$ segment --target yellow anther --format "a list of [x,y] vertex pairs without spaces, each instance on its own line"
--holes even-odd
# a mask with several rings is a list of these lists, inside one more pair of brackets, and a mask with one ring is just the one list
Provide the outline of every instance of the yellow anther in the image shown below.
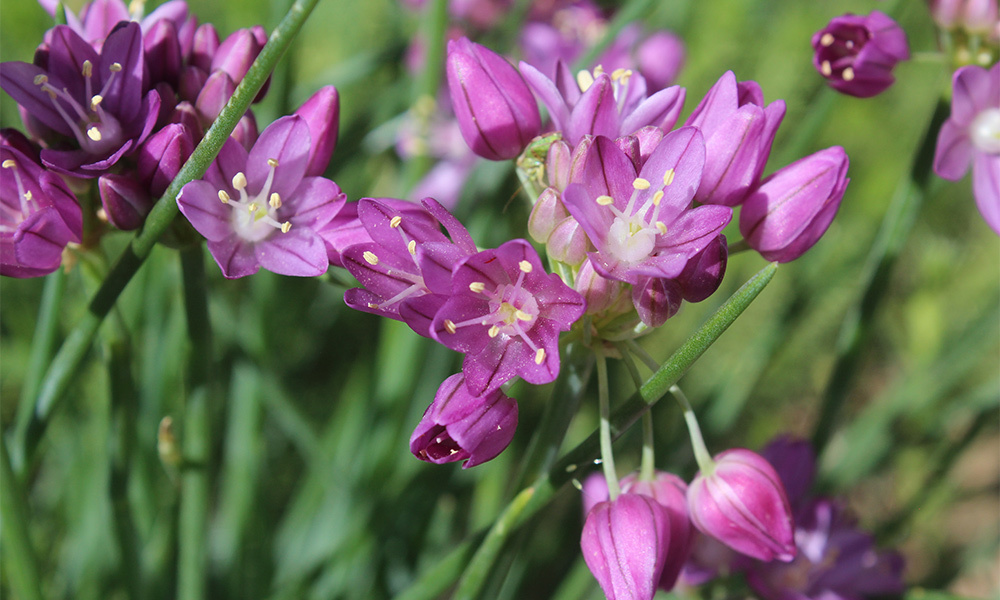
[[832,45],[835,39],[831,33],[824,33],[820,41],[821,45],[825,47]]
[[407,245],[408,250],[411,255],[415,255],[416,251],[416,241],[414,240],[410,240]]
[[5,168],[16,168],[16,162],[12,159],[7,159],[2,162],[2,167]]
[[100,132],[95,125],[87,129],[87,135],[91,140],[96,141],[101,141],[102,137]]
[[855,73],[851,67],[848,67],[843,70],[842,75],[842,79],[845,81],[852,81],[855,77]]
[[518,263],[519,270],[527,274],[531,272],[533,267],[531,263],[527,260],[523,260]]
[[92,72],[93,66],[90,60],[85,60],[82,65],[82,75],[88,78],[92,76]]
[[671,168],[672,169],[668,169],[664,172],[663,179],[664,185],[667,186],[671,185],[675,178],[675,170]]
[[495,338],[499,334],[500,330],[499,326],[498,326],[494,324],[494,325],[490,327],[487,333],[490,338]]
[[225,204],[229,202],[231,198],[229,194],[224,190],[219,190],[218,192],[218,196],[221,202]]
[[397,215],[393,217],[390,221],[390,227],[393,228],[397,228],[400,226],[402,219],[400,218],[402,217]]
[[379,305],[374,303],[367,303],[368,308],[373,309],[378,309],[379,307]]
[[607,195],[601,195],[596,198],[596,203],[602,206],[607,206],[613,204],[615,200],[611,196]]
[[627,69],[622,68],[618,68],[613,71],[611,75],[611,79],[616,81],[622,78],[627,73]]
[[281,231],[282,233],[286,233],[291,229],[292,225],[291,223],[286,221],[286,222],[282,223],[281,227]]
[[372,251],[364,251],[363,256],[364,260],[371,265],[376,265],[380,262],[378,258]]
[[449,319],[445,319],[444,324],[445,328],[448,333],[452,334],[456,333],[457,329],[455,323]]
[[667,227],[664,222],[660,221],[656,221],[655,226],[660,233],[661,235],[665,235],[667,232]]
[[268,158],[267,160],[267,164],[271,167],[273,168],[277,168],[279,163],[276,159],[272,158]]
[[522,321],[531,321],[534,317],[520,309],[515,312],[515,316]]
[[643,178],[637,178],[633,182],[633,188],[637,190],[644,190],[649,189],[651,185],[649,181]]
[[238,172],[232,179],[232,185],[236,190],[240,191],[247,187],[247,180],[245,174],[242,172]]
[[588,71],[582,70],[577,73],[577,82],[579,87],[582,92],[586,92],[589,88],[594,82],[594,76]]
[[272,192],[269,198],[269,204],[272,208],[276,209],[282,207],[282,201],[278,192]]
[[33,82],[36,85],[43,85],[47,83],[48,79],[47,75],[43,74],[39,74],[34,77]]
[[661,202],[664,196],[664,192],[662,190],[658,190],[654,195],[652,199],[654,206],[658,206]]
[[832,70],[831,65],[829,61],[822,61],[820,70],[823,75],[828,77],[832,74]]
[[119,62],[114,62],[109,68],[110,71],[114,73],[120,72],[122,70],[122,66]]
[[252,214],[256,213],[259,209],[259,205],[255,202],[249,204],[247,208],[249,213]]
[[544,348],[538,348],[535,354],[534,362],[539,365],[540,365],[544,362],[546,355]]
[[24,196],[26,201],[31,201],[33,197],[32,193],[30,190],[26,190],[28,191],[25,191]]
[[90,106],[91,110],[96,110],[104,98],[99,94],[92,96]]
[[593,74],[595,78],[605,72],[603,65],[598,64],[593,71]]
[[473,282],[469,284],[469,290],[475,293],[480,293],[484,291],[485,287],[485,282]]

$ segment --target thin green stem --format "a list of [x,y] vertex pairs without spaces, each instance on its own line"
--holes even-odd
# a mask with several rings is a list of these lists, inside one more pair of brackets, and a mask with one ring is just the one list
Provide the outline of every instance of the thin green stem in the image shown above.
[[[655,459],[653,422],[651,412],[647,411],[642,416],[642,450],[640,466],[640,481],[652,481],[654,475]],[[630,350],[634,346],[639,347],[632,339],[633,345],[620,342],[616,344],[623,361],[635,385],[637,391],[641,388],[642,382],[640,375]],[[660,366],[656,364],[650,368],[654,371]]]
[[862,352],[873,334],[875,314],[887,292],[891,273],[915,221],[923,201],[928,191],[938,131],[950,112],[948,104],[939,100],[929,122],[909,173],[899,186],[886,214],[866,262],[862,277],[861,295],[845,316],[837,343],[837,358],[824,392],[820,413],[812,437],[812,444],[818,456],[822,454],[834,430],[837,419],[861,365]]
[[598,389],[599,413],[600,424],[599,428],[602,466],[609,492],[609,499],[614,500],[620,494],[620,490],[613,455],[610,419],[610,406],[607,364],[600,341],[593,346],[596,357]]
[[30,538],[28,527],[30,522],[24,493],[14,474],[6,443],[0,438],[0,519],[2,523],[0,530],[0,538],[4,551],[3,569],[6,573],[13,595],[24,600],[42,600],[41,578],[34,550]]
[[170,227],[178,213],[177,196],[185,184],[202,176],[217,155],[223,144],[243,116],[282,54],[302,27],[318,0],[300,0],[295,3],[275,30],[231,98],[162,197],[152,209],[140,231],[124,250],[88,306],[88,310],[64,342],[49,367],[23,438],[24,448],[19,452],[25,457],[24,464],[29,462],[53,413],[60,404],[86,354],[90,348],[101,323],[164,232]]
[[669,390],[681,406],[689,433],[695,458],[703,475],[709,476],[714,472],[715,464],[706,446],[696,417],[690,403],[679,386],[673,385]]
[[660,366],[659,362],[654,359],[635,339],[630,339],[625,341],[628,351],[633,355],[639,358],[651,371],[655,372]]

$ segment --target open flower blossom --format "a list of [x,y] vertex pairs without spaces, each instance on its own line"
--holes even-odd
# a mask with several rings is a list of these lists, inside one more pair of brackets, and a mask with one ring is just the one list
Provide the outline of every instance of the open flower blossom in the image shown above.
[[554,274],[546,273],[534,248],[526,240],[514,239],[493,250],[484,250],[461,260],[453,269],[450,298],[437,311],[430,329],[432,337],[449,348],[466,354],[463,370],[469,392],[478,396],[486,395],[517,375],[529,383],[542,384],[554,381],[560,369],[558,332],[568,330],[584,313],[585,303],[581,296]]
[[976,66],[967,66],[956,71],[953,77],[953,92],[950,117],[942,126],[938,136],[933,169],[938,175],[948,180],[959,180],[967,173],[971,162],[973,193],[978,208],[986,223],[1000,235],[1000,62],[988,69]]
[[586,232],[597,251],[589,255],[597,271],[603,276],[637,284],[642,277],[674,278],[681,274],[689,260],[715,239],[732,218],[730,207],[710,205],[691,208],[692,200],[700,183],[705,157],[703,135],[694,127],[684,127],[665,136],[637,174],[633,161],[611,140],[602,136],[595,138],[584,161],[581,182],[570,184],[563,195],[565,206]]
[[45,67],[22,62],[4,62],[0,71],[0,85],[32,117],[63,138],[66,144],[54,139],[41,153],[41,160],[47,167],[61,173],[81,177],[95,177],[107,171],[127,153],[135,151],[151,132],[158,115],[161,100],[155,89],[143,94],[144,58],[139,23],[123,22],[107,36],[100,53],[68,26],[55,26]]
[[18,149],[5,143],[0,148],[0,245],[0,275],[22,278],[42,276],[55,271],[61,264],[63,251],[68,242],[81,242],[82,214],[75,197],[61,177],[47,171]]
[[177,199],[180,210],[208,241],[208,247],[226,278],[237,278],[255,273],[262,267],[278,274],[301,276],[317,276],[325,273],[329,265],[325,242],[317,231],[335,216],[347,198],[335,183],[323,177],[304,177],[310,156],[311,138],[306,119],[293,115],[280,118],[263,131],[249,153],[235,140],[228,138],[203,179],[186,184]]
[[875,9],[867,16],[848,14],[834,18],[822,29],[812,36],[812,45],[815,51],[813,62],[815,67],[833,89],[852,96],[863,98],[875,96],[890,87],[895,81],[892,71],[896,64],[910,57],[908,42],[905,32],[891,17]]
[[585,135],[604,136],[615,138],[633,133],[649,124],[667,131],[675,124],[684,103],[685,90],[679,86],[672,86],[648,96],[646,82],[642,76],[628,69],[617,69],[608,74],[600,65],[592,72],[583,70],[574,76],[567,65],[561,61],[557,64],[555,80],[550,79],[523,60],[519,65],[522,75],[548,110],[555,129],[561,132],[567,143],[575,147]]

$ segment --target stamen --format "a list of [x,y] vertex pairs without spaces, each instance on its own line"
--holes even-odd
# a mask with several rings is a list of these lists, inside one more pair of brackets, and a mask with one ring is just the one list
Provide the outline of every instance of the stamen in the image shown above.
[[282,223],[282,224],[280,229],[282,233],[286,233],[291,229],[292,225],[291,223],[286,221],[286,222]]
[[96,126],[92,126],[86,130],[87,135],[91,140],[96,141],[101,141],[102,136],[100,132]]
[[521,260],[518,264],[520,270],[524,273],[529,273],[532,271],[532,267],[531,263],[526,260]]
[[274,168],[277,168],[279,164],[277,160],[273,158],[269,158],[267,159],[267,163],[270,167]]
[[534,362],[538,365],[540,365],[544,362],[546,355],[544,348],[538,348],[535,354]]
[[827,47],[833,44],[835,40],[834,36],[828,32],[823,34],[821,38],[820,42],[822,46]]
[[449,319],[445,319],[444,322],[445,329],[451,334],[455,334],[457,330],[455,323]]
[[[589,72],[585,70],[582,70],[577,73],[577,77],[576,77],[578,85],[580,88],[581,92],[586,92],[589,88],[594,82],[594,75]],[[595,74],[597,71],[595,68]]]
[[13,159],[7,159],[2,162],[2,167],[5,168],[17,168],[16,163]]
[[232,185],[237,191],[241,191],[246,188],[247,184],[247,180],[245,174],[242,172],[238,172],[232,179]]
[[36,85],[43,85],[47,83],[48,79],[47,75],[43,74],[39,74],[34,77],[33,82]]
[[96,111],[98,107],[101,103],[103,101],[104,97],[99,94],[92,96],[91,100],[90,107],[92,111]]
[[660,234],[665,235],[667,232],[667,228],[664,222],[662,221],[656,221],[655,225]]
[[851,67],[848,67],[843,70],[842,75],[842,79],[845,81],[852,81],[855,77],[855,73]]
[[469,288],[471,292],[478,293],[482,293],[485,288],[485,282],[473,282],[469,284]]
[[218,190],[218,196],[221,202],[227,205],[231,199],[230,195],[224,190]]
[[397,228],[400,226],[402,219],[400,218],[402,217],[397,215],[393,217],[390,221],[390,227],[393,228]]
[[496,338],[500,331],[500,327],[494,324],[492,327],[490,327],[487,333],[490,338]]
[[832,70],[830,62],[828,60],[824,60],[821,64],[820,72],[825,76],[828,77],[832,74]]
[[653,206],[659,206],[664,196],[664,192],[662,190],[658,190],[654,195],[652,199]]
[[282,202],[280,196],[277,192],[274,192],[270,195],[269,204],[272,208],[277,209],[282,206]]
[[663,176],[663,181],[665,186],[671,185],[674,180],[675,176],[675,170],[672,168],[666,170]]
[[627,72],[627,70],[623,68],[618,68],[613,71],[611,75],[612,80],[616,81],[622,78]]
[[416,242],[415,240],[411,240],[407,245],[408,250],[411,255],[415,255],[416,251]]
[[33,195],[31,191],[27,189],[24,193],[24,199],[29,202],[33,199]]
[[519,309],[515,312],[515,316],[520,320],[525,321],[531,321],[533,318],[533,316]]
[[85,60],[82,65],[82,75],[85,77],[90,78],[92,75],[93,66],[90,60]]
[[251,215],[255,213],[260,209],[259,205],[255,202],[251,202],[247,207],[248,210]]
[[377,256],[372,252],[370,251],[364,251],[363,256],[364,260],[373,266],[378,264],[379,260]]
[[597,65],[593,71],[595,78],[605,72],[603,65],[599,64],[600,65]]
[[633,188],[637,190],[644,190],[648,189],[651,185],[649,181],[643,178],[636,178],[633,182]]
[[119,62],[114,62],[109,68],[109,69],[112,73],[116,73],[121,71],[122,70],[122,66]]
[[367,303],[368,308],[374,309],[378,309],[379,307],[379,305],[374,303]]
[[610,205],[614,203],[614,199],[608,195],[602,195],[597,197],[596,201],[599,205],[604,206]]

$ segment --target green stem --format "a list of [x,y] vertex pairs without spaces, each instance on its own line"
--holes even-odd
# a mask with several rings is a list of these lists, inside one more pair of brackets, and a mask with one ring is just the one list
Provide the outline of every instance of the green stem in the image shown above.
[[[642,450],[640,466],[640,481],[652,481],[654,476],[655,459],[653,422],[651,412],[647,411],[642,416]],[[620,343],[615,343],[637,390],[641,388],[642,382],[639,372],[630,352],[632,346],[639,347],[635,340],[629,340],[634,344]],[[660,366],[656,364],[650,368],[654,371]]]
[[911,230],[928,189],[930,181],[938,131],[950,112],[948,104],[943,101],[938,101],[908,175],[901,183],[887,211],[866,262],[862,277],[861,295],[845,316],[837,343],[837,358],[824,392],[820,413],[813,433],[812,444],[819,457],[828,443],[841,409],[860,367],[863,349],[868,347],[874,328],[874,315],[887,291],[891,273]]
[[208,314],[203,251],[200,245],[182,251],[181,256],[188,335],[191,345],[188,365],[189,391],[183,422],[182,451],[184,455],[179,519],[178,598],[185,600],[198,600],[205,597],[205,587],[207,575],[207,536],[209,493],[209,462],[212,434],[210,414],[212,360],[211,355],[211,330]]
[[599,426],[602,467],[608,487],[610,500],[615,500],[620,493],[617,473],[614,462],[610,421],[610,406],[607,365],[600,340],[593,348],[596,355],[600,428]]
[[4,551],[3,569],[6,573],[9,584],[14,596],[26,600],[42,600],[41,578],[34,550],[31,543],[28,526],[30,522],[24,493],[13,471],[6,443],[0,438],[0,519],[2,523],[0,530],[0,538]]
[[53,413],[59,406],[79,367],[92,344],[98,328],[125,287],[138,270],[164,232],[170,227],[178,213],[177,196],[185,184],[203,176],[236,125],[248,109],[252,101],[283,53],[302,27],[318,0],[298,0],[276,28],[230,99],[191,156],[148,216],[142,229],[129,243],[89,304],[88,310],[64,342],[48,369],[30,421],[26,427],[21,454],[25,457],[24,464],[29,462]]
[[715,464],[706,446],[696,417],[690,403],[678,385],[673,385],[670,389],[671,394],[675,397],[682,408],[686,424],[688,428],[691,441],[696,461],[702,474],[709,477],[714,472]]

